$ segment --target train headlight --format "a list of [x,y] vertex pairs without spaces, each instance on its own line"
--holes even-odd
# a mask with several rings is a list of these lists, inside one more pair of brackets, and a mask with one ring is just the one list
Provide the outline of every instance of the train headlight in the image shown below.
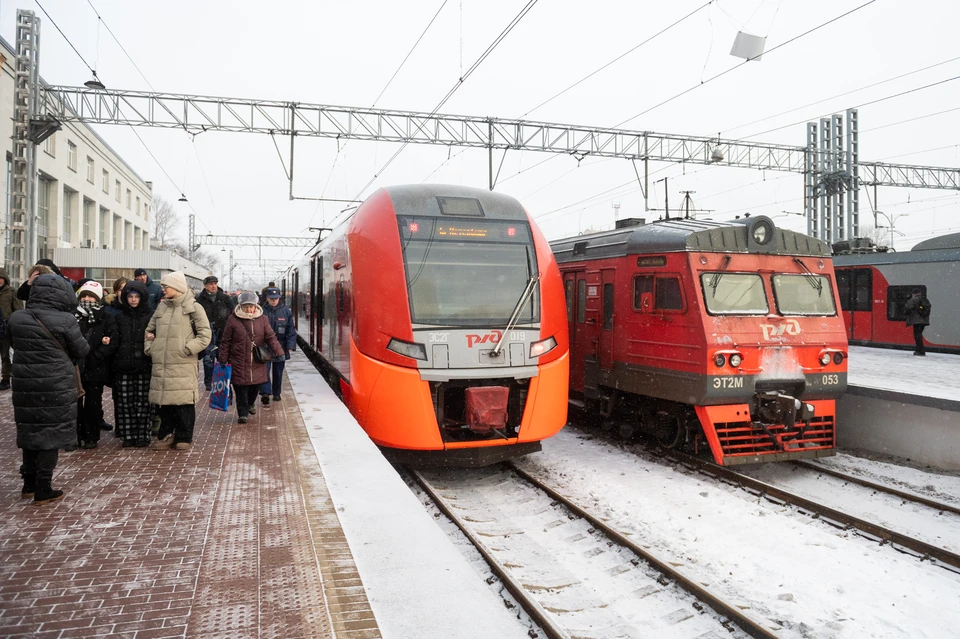
[[837,353],[834,353],[833,358],[834,363],[838,365],[842,364],[844,357],[843,353],[839,352],[835,352]]
[[726,362],[726,357],[722,354],[717,354],[714,358],[714,363],[718,368],[722,368]]
[[549,352],[558,346],[555,338],[551,336],[551,337],[545,339],[531,344],[530,349],[530,358],[533,358],[541,356]]
[[742,361],[742,355],[735,353],[730,356],[729,360],[731,367],[737,368],[741,365]]
[[824,366],[829,365],[832,360],[831,354],[827,352],[822,354],[819,359],[820,363]]
[[427,361],[427,355],[425,346],[423,344],[406,342],[392,337],[387,346],[387,349],[403,356],[418,360]]

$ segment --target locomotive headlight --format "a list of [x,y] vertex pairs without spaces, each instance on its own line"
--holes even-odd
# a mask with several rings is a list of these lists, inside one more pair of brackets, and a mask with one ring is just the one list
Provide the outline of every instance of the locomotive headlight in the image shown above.
[[756,243],[761,245],[766,244],[772,235],[769,225],[761,222],[756,225],[753,230],[753,238]]
[[387,346],[387,349],[403,356],[418,360],[427,361],[427,355],[425,346],[423,344],[406,342],[392,337]]
[[714,363],[718,368],[722,368],[726,362],[726,357],[722,354],[717,354],[714,358]]
[[730,356],[729,360],[731,367],[737,368],[741,365],[742,361],[742,357],[740,354],[736,353]]
[[547,353],[557,347],[557,343],[554,337],[551,337],[531,344],[530,349],[530,358],[538,357]]
[[820,363],[824,366],[829,365],[832,360],[832,357],[830,353],[826,352],[821,355],[819,359]]
[[833,360],[835,364],[840,365],[843,361],[844,357],[843,353],[839,352],[835,352],[833,356]]

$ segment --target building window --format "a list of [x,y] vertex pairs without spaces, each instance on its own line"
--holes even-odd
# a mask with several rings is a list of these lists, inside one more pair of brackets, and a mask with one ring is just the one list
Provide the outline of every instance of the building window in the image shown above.
[[119,216],[114,215],[113,221],[112,238],[112,248],[117,249],[122,248],[122,240],[121,236],[122,230],[122,222]]
[[48,154],[53,157],[55,157],[56,147],[56,134],[49,136],[43,143],[43,150]]
[[141,206],[141,201],[139,196],[137,197],[136,198],[136,205],[135,212],[137,216],[140,216]]
[[62,241],[69,243],[72,242],[72,222],[74,202],[77,193],[64,189],[63,200],[63,226],[61,236]]
[[101,248],[107,248],[107,230],[109,223],[109,210],[100,207],[99,232],[99,244]]
[[126,207],[131,210],[131,204],[132,194],[131,189],[126,189]]
[[121,184],[119,180],[115,180],[115,200],[118,202],[122,201],[121,200]]
[[48,232],[47,229],[49,218],[49,201],[50,181],[41,177],[38,182],[37,206],[38,222],[37,233],[38,237],[46,237]]
[[93,217],[93,212],[95,204],[92,200],[84,199],[84,205],[82,221],[82,230],[81,243],[92,244],[92,237],[90,231],[91,218]]
[[87,156],[87,181],[92,184],[96,183],[95,182],[95,165],[94,160],[91,156]]
[[149,220],[149,204],[145,202],[143,205],[143,216],[145,220]]
[[76,145],[68,140],[68,168],[74,171],[78,170],[77,169],[77,145]]
[[109,172],[105,168],[102,172],[102,192],[109,194]]

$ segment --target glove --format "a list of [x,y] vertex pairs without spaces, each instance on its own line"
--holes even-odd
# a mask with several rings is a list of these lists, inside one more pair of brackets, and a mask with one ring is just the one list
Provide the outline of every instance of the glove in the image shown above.
[[289,350],[285,350],[284,353],[284,361],[286,361],[290,359],[290,354]]

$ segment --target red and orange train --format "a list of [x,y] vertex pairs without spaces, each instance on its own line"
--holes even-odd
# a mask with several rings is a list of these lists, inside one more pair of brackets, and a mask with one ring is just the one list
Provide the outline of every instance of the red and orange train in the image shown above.
[[418,185],[383,188],[376,192],[286,275],[283,283],[309,353],[372,440],[395,460],[436,464],[481,465],[540,449],[540,441],[560,431],[567,419],[568,343],[561,278],[547,241],[519,203],[509,196],[468,187]]
[[665,446],[684,446],[703,453],[707,447],[717,463],[727,465],[832,455],[836,444],[835,401],[847,385],[847,341],[838,305],[829,245],[811,237],[779,228],[767,217],[759,216],[731,223],[670,219],[646,225],[632,225],[627,219],[618,230],[568,238],[551,243],[563,276],[571,346],[571,399],[610,420],[627,433],[644,431],[655,434]]

